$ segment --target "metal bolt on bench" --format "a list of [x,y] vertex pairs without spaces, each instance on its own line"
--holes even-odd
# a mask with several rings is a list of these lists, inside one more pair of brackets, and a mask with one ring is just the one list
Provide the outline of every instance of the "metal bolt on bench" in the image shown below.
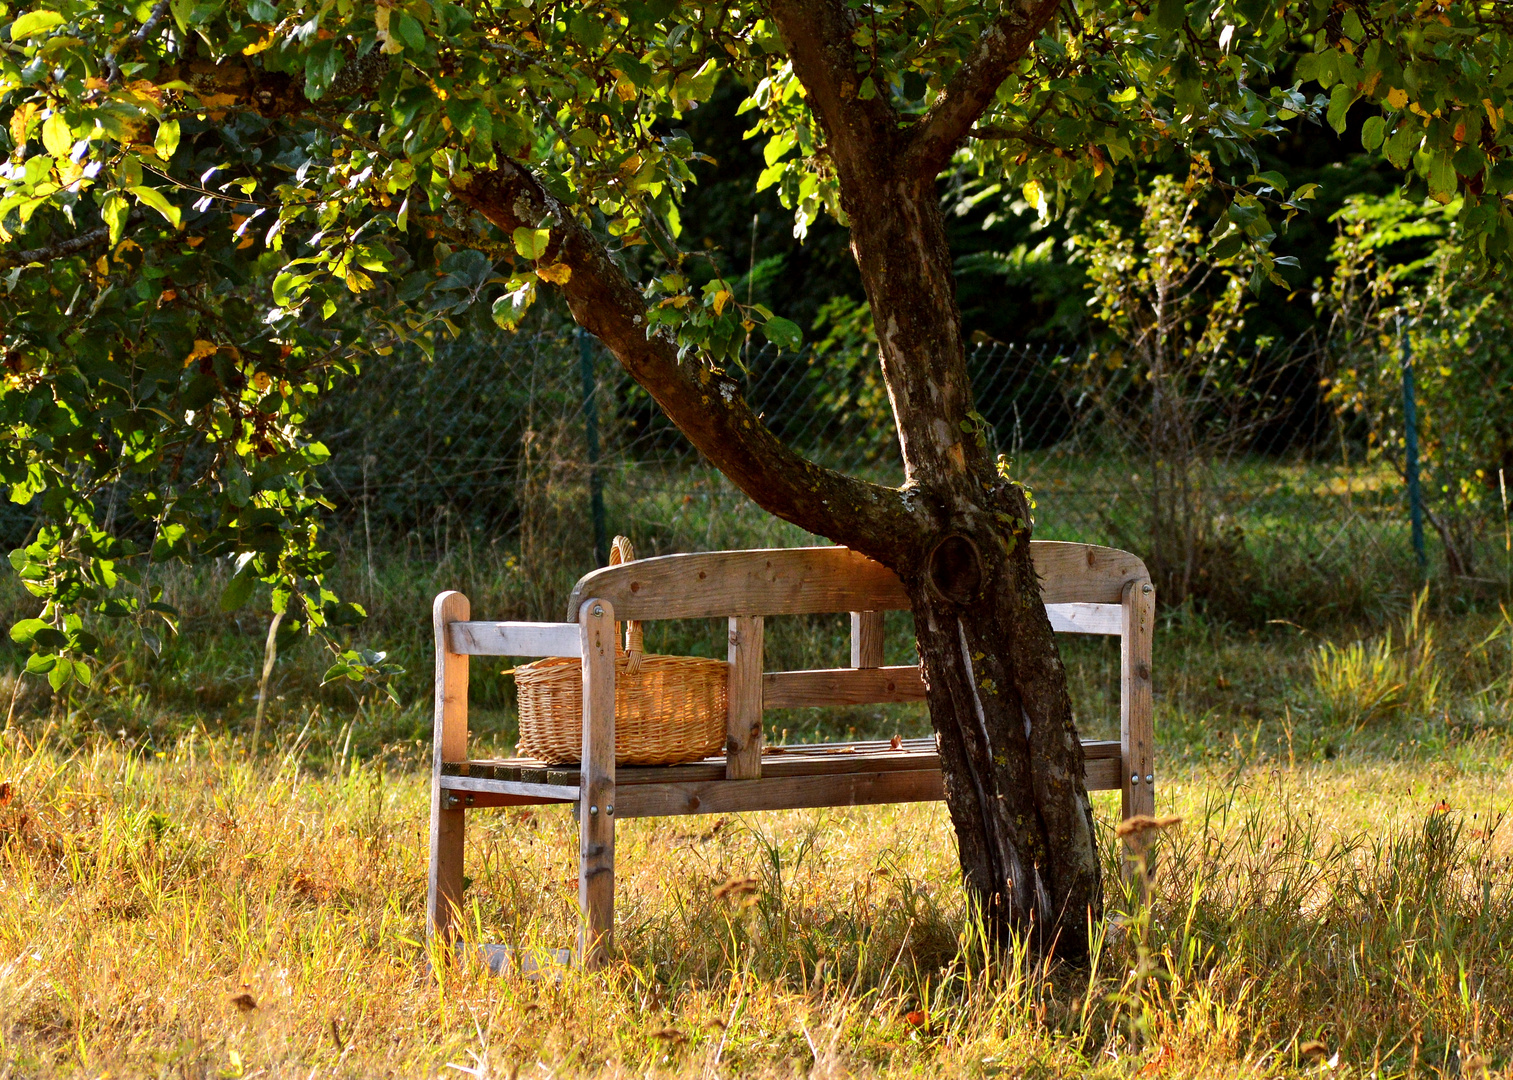
[[[763,757],[762,714],[766,709],[918,701],[926,694],[918,667],[882,665],[882,613],[910,607],[901,584],[888,569],[844,547],[702,553],[645,559],[596,571],[579,580],[568,603],[573,623],[472,622],[468,599],[458,592],[444,592],[435,600],[436,685],[428,913],[428,932],[450,940],[462,901],[465,813],[471,808],[551,804],[573,804],[580,830],[579,897],[583,920],[577,955],[586,967],[598,966],[608,954],[613,938],[614,822],[626,818],[940,800],[944,793],[934,738],[787,747]],[[1116,636],[1121,639],[1121,736],[1118,742],[1083,740],[1089,790],[1119,788],[1124,818],[1154,813],[1153,729],[1151,671],[1154,594],[1145,565],[1131,553],[1093,545],[1035,541],[1031,550],[1055,631]],[[727,754],[683,765],[615,767],[615,620],[729,618]],[[579,657],[583,670],[583,746],[580,764],[562,766],[526,759],[470,760],[467,751],[468,657],[472,656]],[[764,616],[851,612],[851,668],[766,673],[762,671]]]

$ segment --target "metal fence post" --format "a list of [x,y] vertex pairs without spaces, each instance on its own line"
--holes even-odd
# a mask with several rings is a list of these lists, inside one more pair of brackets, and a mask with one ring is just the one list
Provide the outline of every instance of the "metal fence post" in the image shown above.
[[577,332],[582,386],[582,406],[584,417],[589,475],[590,507],[596,564],[601,567],[608,564],[608,543],[603,494],[603,478],[599,463],[600,450],[596,401],[596,386],[591,335],[580,327]]
[[1424,512],[1421,488],[1416,413],[1416,403],[1412,351],[1406,333],[1400,326],[1402,387],[1403,391],[1405,434],[1405,468],[1410,507],[1411,537],[1416,559],[1422,571],[1427,565],[1423,524]]

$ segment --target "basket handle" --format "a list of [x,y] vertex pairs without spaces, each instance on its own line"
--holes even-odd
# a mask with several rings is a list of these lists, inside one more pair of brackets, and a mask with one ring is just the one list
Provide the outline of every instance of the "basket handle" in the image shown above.
[[[627,673],[632,675],[639,674],[644,651],[642,623],[638,620],[632,620],[627,624],[625,636],[625,650],[627,657]],[[630,538],[618,534],[613,540],[609,561],[610,567],[634,561],[635,555]]]

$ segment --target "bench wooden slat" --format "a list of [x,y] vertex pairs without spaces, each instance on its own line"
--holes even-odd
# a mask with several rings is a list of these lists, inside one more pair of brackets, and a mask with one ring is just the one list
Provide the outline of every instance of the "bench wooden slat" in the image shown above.
[[879,771],[836,776],[769,777],[739,782],[724,781],[638,785],[617,791],[616,818],[702,814],[939,800],[943,798],[942,776],[938,770]]
[[581,655],[580,630],[576,623],[493,622],[486,621],[450,622],[449,631],[449,648],[454,654],[473,655],[533,657],[577,657]]
[[[769,747],[763,758],[763,779],[784,779],[800,777],[838,777],[871,772],[940,771],[933,737],[905,740],[897,750],[887,742],[814,744],[786,747]],[[496,759],[444,765],[444,786],[473,791],[505,791],[526,794],[576,787],[580,776],[577,766],[550,766],[528,759]],[[702,761],[672,766],[625,766],[617,769],[616,784],[620,792],[635,786],[724,782],[724,758],[709,758]],[[1121,749],[1117,740],[1084,740],[1087,787],[1098,790],[1119,786]]]
[[763,709],[820,707],[924,700],[925,689],[918,665],[868,668],[846,668],[764,673],[763,678]]
[[1046,608],[1053,630],[1062,633],[1076,633],[1100,635],[1119,636],[1123,628],[1123,609],[1121,604],[1067,603],[1063,604],[1047,604]]
[[450,775],[442,780],[442,789],[465,792],[486,792],[530,797],[544,800],[570,802],[578,799],[579,791],[577,785],[569,785],[526,782],[470,776]]
[[[595,571],[578,580],[568,601],[569,618],[574,618],[583,600],[595,597],[611,602],[620,618],[645,620],[731,616],[901,610],[910,607],[906,591],[891,570],[843,546],[684,554],[654,557]],[[1096,545],[1033,540],[1031,550],[1045,603],[1120,603],[1125,582],[1149,579],[1144,563],[1131,553]]]
[[[860,771],[837,775],[772,776],[764,763],[764,776],[758,780],[731,782],[720,780],[630,785],[617,788],[616,818],[625,818],[848,806],[917,801],[938,801],[944,798],[942,775],[939,768]],[[1116,761],[1100,760],[1087,762],[1087,787],[1091,790],[1117,789],[1120,767]]]

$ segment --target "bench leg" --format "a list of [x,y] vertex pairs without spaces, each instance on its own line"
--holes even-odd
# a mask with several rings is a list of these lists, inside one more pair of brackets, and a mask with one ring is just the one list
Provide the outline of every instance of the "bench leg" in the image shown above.
[[462,808],[448,809],[443,807],[441,789],[436,785],[433,791],[430,844],[430,866],[428,880],[428,931],[449,945],[456,935],[461,911],[464,873],[465,812]]
[[615,643],[613,607],[608,602],[590,599],[581,606],[579,618],[583,661],[583,750],[580,777],[580,829],[579,898],[584,922],[578,955],[586,969],[602,966],[613,948],[614,911],[615,767]]
[[[1154,589],[1147,580],[1126,583],[1122,598],[1121,673],[1122,814],[1125,819],[1154,816],[1154,731],[1151,663],[1154,621]],[[1144,893],[1149,883],[1149,868],[1146,864],[1154,832],[1150,829],[1134,829],[1126,838],[1124,871],[1126,878],[1133,878]]]
[[442,764],[467,760],[468,719],[467,708],[469,657],[451,652],[447,624],[470,619],[469,600],[459,592],[444,592],[437,597],[432,611],[435,640],[435,686],[430,854],[428,877],[427,931],[449,945],[457,934],[456,917],[461,910],[463,887],[464,809],[446,807],[441,786]]

